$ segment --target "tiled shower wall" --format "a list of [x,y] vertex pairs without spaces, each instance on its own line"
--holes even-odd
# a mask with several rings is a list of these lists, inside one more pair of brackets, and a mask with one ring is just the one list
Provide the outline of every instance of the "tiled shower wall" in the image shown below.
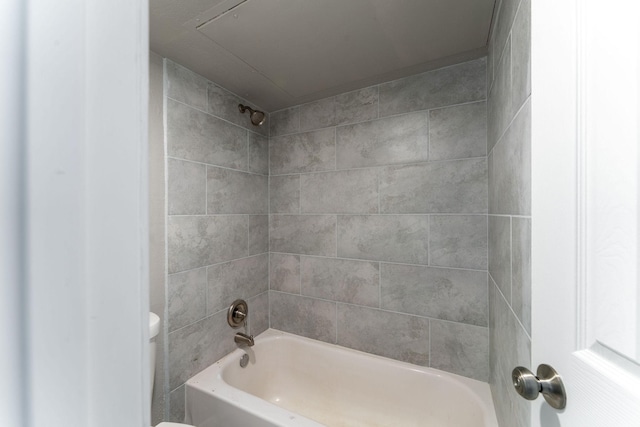
[[500,426],[530,426],[530,403],[516,394],[510,380],[511,370],[518,365],[530,368],[531,330],[531,110],[530,101],[531,89],[530,66],[530,0],[503,0],[498,7],[489,47],[488,68],[489,95],[488,103],[489,191],[489,277],[490,312],[490,383]]
[[430,366],[485,381],[489,376],[488,332],[487,238],[488,184],[487,145],[486,62],[484,58],[271,113],[270,132],[270,323],[273,328],[424,366]]
[[251,311],[249,329],[253,335],[271,327],[425,366],[430,366],[486,381],[489,377],[488,258],[488,199],[486,59],[480,59],[283,110],[270,115],[271,123],[260,128],[250,127],[248,119],[236,110],[241,99],[171,61],[165,60],[165,124],[167,187],[167,329],[164,391],[167,399],[164,419],[182,421],[184,414],[184,381],[235,348],[232,330],[226,324],[225,307],[238,296],[249,300]]
[[169,399],[164,419],[181,422],[184,417],[184,381],[236,348],[233,338],[235,331],[226,322],[226,308],[237,298],[247,299],[251,309],[247,333],[258,334],[268,328],[268,278],[269,274],[268,203],[268,126],[257,128],[250,125],[248,114],[240,115],[237,105],[246,102],[196,74],[166,59],[164,97],[167,185],[167,343],[165,393]]

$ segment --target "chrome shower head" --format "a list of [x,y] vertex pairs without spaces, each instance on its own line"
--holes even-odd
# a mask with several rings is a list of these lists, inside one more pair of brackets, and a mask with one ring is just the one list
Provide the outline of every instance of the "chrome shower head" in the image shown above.
[[254,126],[258,126],[262,125],[265,121],[266,117],[265,113],[261,111],[255,110],[248,106],[244,106],[243,104],[239,104],[238,107],[240,112],[243,113],[248,110],[250,113],[250,118],[251,122]]

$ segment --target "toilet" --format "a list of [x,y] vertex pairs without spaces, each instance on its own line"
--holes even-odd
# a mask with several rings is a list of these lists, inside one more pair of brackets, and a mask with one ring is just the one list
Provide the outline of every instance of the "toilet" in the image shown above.
[[[151,311],[149,314],[150,342],[150,346],[149,350],[150,354],[150,387],[151,397],[153,394],[156,357],[156,337],[160,330],[160,317]],[[155,427],[194,427],[186,424],[169,422],[168,422],[162,422]]]

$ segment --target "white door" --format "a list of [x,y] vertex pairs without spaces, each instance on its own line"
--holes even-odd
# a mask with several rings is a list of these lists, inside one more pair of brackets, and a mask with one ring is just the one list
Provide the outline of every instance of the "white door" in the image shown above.
[[541,363],[551,364],[563,378],[567,396],[566,410],[554,410],[540,398],[533,403],[531,417],[533,427],[640,426],[640,289],[639,285],[640,223],[640,8],[635,0],[614,0],[610,2],[538,0],[532,3],[532,264],[533,272],[532,317],[532,372]]

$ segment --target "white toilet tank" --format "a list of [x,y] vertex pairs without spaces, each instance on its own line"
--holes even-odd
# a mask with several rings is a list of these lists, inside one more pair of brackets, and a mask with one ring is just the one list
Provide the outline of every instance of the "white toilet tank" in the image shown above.
[[150,312],[149,315],[150,341],[150,346],[149,350],[150,358],[150,386],[151,398],[153,395],[154,379],[155,373],[156,351],[156,343],[155,337],[158,335],[160,327],[160,320],[159,316],[152,312]]

